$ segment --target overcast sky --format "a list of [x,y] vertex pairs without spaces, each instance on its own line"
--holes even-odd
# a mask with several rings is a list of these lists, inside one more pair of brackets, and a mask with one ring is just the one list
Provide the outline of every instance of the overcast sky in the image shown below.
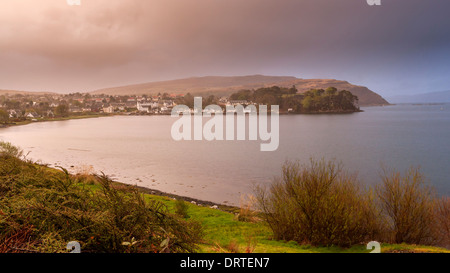
[[354,84],[363,85],[384,96],[450,90],[450,0],[382,0],[382,6],[368,6],[365,0],[81,0],[81,6],[69,6],[66,0],[0,0],[0,89],[28,90],[32,91],[81,92],[107,87],[196,76],[219,75],[239,76],[256,74],[294,76],[301,78],[329,78],[346,80]]

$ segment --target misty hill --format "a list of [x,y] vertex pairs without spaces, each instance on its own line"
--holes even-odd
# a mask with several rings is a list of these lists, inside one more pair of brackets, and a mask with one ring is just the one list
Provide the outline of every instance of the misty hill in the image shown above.
[[390,100],[393,103],[450,103],[450,90],[448,91],[434,92],[411,95],[397,96],[391,97]]
[[389,104],[386,100],[379,95],[365,87],[350,84],[350,82],[331,79],[300,79],[295,77],[285,76],[273,76],[254,75],[250,76],[223,77],[219,76],[195,77],[191,78],[165,81],[154,82],[102,89],[91,92],[95,94],[120,95],[137,95],[162,93],[177,94],[185,94],[189,92],[194,95],[200,95],[213,94],[217,96],[227,96],[240,90],[247,89],[255,89],[263,87],[270,87],[276,85],[280,87],[291,87],[295,85],[299,92],[305,92],[311,89],[318,88],[324,89],[331,86],[335,87],[339,90],[347,90],[359,97],[359,102],[361,106],[374,105],[385,105]]
[[7,95],[5,94],[12,95],[20,94],[23,95],[41,95],[54,94],[56,93],[48,92],[40,92],[26,91],[8,90],[4,90],[0,89],[0,95]]

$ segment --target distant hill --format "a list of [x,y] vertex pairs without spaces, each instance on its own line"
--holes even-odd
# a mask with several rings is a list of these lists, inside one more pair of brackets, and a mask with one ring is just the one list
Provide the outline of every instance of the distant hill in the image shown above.
[[0,89],[0,95],[7,95],[5,94],[14,95],[18,94],[27,95],[42,95],[51,94],[55,94],[57,93],[47,92],[40,92],[26,91],[8,90],[4,90]]
[[450,90],[448,91],[435,92],[410,95],[398,96],[394,96],[389,99],[392,103],[450,103]]
[[325,88],[333,86],[340,90],[346,89],[358,97],[361,106],[374,105],[385,105],[389,104],[386,100],[379,95],[365,87],[350,84],[350,82],[331,79],[300,79],[295,77],[285,76],[273,76],[254,75],[250,76],[221,77],[217,76],[197,77],[175,80],[154,82],[132,85],[102,89],[90,92],[94,94],[121,95],[137,95],[162,93],[177,94],[185,94],[189,92],[194,95],[213,94],[217,96],[227,96],[237,91],[244,89],[253,89],[272,86],[289,87],[295,85],[299,92],[304,92],[314,88]]

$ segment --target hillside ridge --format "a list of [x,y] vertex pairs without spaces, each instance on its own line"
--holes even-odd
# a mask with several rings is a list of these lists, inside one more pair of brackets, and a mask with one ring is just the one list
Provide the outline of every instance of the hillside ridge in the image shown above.
[[215,76],[193,77],[173,80],[144,83],[100,89],[90,92],[94,94],[119,95],[132,95],[155,94],[159,93],[180,94],[190,93],[194,95],[211,94],[218,96],[228,96],[235,92],[245,89],[254,89],[273,86],[288,87],[295,85],[299,92],[305,92],[313,88],[324,89],[332,86],[340,90],[348,90],[358,97],[361,106],[376,105],[387,105],[390,103],[378,94],[366,87],[352,84],[347,81],[332,79],[303,79],[290,76],[276,76],[251,75],[247,76]]

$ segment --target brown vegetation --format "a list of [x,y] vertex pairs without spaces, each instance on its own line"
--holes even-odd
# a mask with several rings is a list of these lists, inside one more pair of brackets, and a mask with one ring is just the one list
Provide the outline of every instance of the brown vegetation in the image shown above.
[[433,236],[433,226],[435,226],[434,217],[433,213],[435,204],[434,197],[431,190],[426,184],[424,179],[418,169],[411,168],[404,176],[397,172],[388,173],[386,170],[382,176],[382,184],[376,188],[377,196],[380,203],[380,208],[385,218],[381,218],[380,221],[386,221],[385,234],[390,242],[398,243],[421,244],[431,244],[435,239]]
[[91,185],[93,180],[85,181],[82,176],[72,176],[66,170],[60,171],[50,169],[18,158],[23,152],[11,145],[0,142],[0,252],[38,252],[43,253],[66,252],[67,242],[76,241],[81,244],[83,252],[115,253],[134,252],[195,252],[202,235],[202,229],[199,223],[185,220],[169,212],[165,205],[157,201],[146,199],[143,194],[133,187],[118,186],[106,176],[95,176],[95,185]]
[[341,165],[331,161],[327,162],[323,160],[319,161],[311,160],[310,165],[301,165],[297,162],[286,162],[283,168],[282,177],[274,181],[270,188],[256,188],[256,194],[259,206],[265,221],[273,231],[275,239],[288,241],[293,240],[298,242],[320,246],[346,246],[376,240],[382,242],[397,243],[423,244],[444,246],[448,244],[450,211],[448,198],[438,201],[418,170],[413,168],[403,177],[398,172],[386,173],[382,177],[383,183],[374,190],[361,189],[355,175],[350,175],[343,170]]

